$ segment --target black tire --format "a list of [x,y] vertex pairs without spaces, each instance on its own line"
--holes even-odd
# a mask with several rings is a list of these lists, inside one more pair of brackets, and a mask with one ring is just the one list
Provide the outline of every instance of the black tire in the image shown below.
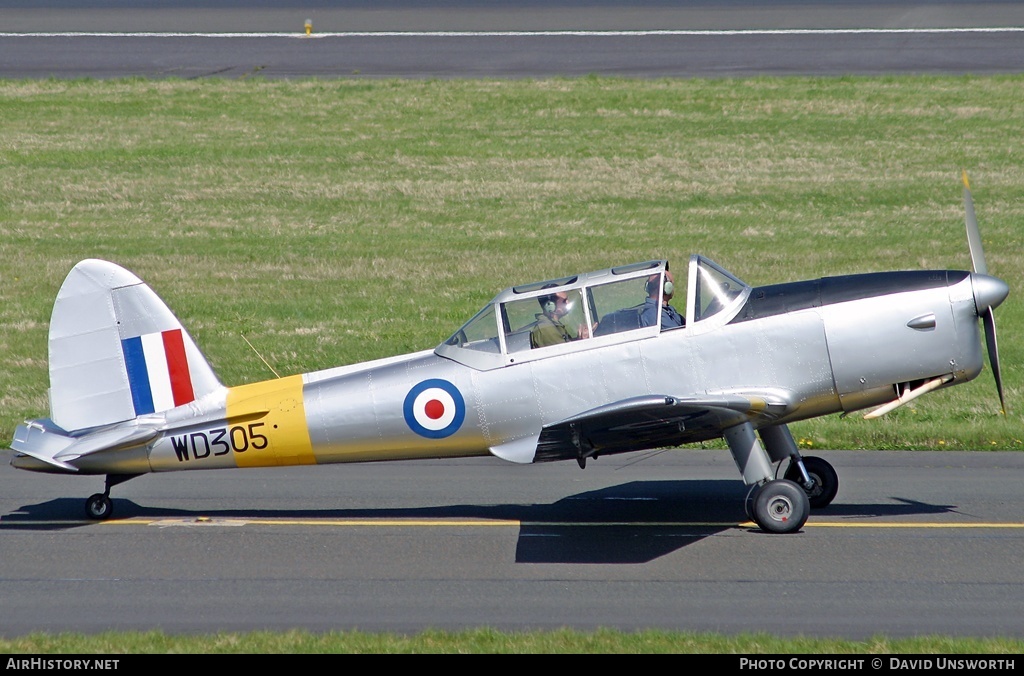
[[789,533],[798,531],[803,527],[809,515],[810,509],[808,498],[803,489],[792,481],[783,479],[770,481],[759,489],[754,500],[754,519],[761,529],[771,533]]
[[754,503],[758,492],[761,486],[754,484],[749,490],[744,501],[744,508],[747,518],[751,521],[755,521]]
[[113,514],[112,501],[104,494],[97,493],[89,497],[85,504],[85,512],[87,517],[92,520],[106,520]]
[[[805,468],[810,478],[815,482],[815,486],[809,491],[805,490],[811,509],[818,509],[826,507],[833,501],[837,494],[839,486],[838,474],[830,463],[819,457],[809,456],[803,458]],[[797,463],[791,462],[783,478],[794,482],[801,486],[803,482]]]

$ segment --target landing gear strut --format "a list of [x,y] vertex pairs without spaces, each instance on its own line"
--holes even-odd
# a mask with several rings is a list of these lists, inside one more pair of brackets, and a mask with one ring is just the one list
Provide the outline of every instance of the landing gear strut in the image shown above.
[[[737,466],[746,484],[752,487],[745,500],[745,508],[748,516],[763,530],[770,533],[791,533],[799,531],[804,525],[809,515],[810,508],[808,498],[802,486],[788,479],[772,479],[773,474],[771,464],[772,459],[758,441],[752,426],[748,421],[725,430],[723,435],[729,446]],[[788,437],[788,430],[783,429],[781,433]]]

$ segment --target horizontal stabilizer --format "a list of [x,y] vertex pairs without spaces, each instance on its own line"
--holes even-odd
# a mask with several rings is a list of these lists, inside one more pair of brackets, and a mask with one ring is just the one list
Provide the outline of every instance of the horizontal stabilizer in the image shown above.
[[71,436],[48,420],[39,420],[20,425],[16,429],[11,449],[63,470],[77,472],[77,468],[69,463],[83,456],[106,450],[134,447],[147,443],[158,436],[158,431],[149,427],[130,425],[101,430],[79,437]]

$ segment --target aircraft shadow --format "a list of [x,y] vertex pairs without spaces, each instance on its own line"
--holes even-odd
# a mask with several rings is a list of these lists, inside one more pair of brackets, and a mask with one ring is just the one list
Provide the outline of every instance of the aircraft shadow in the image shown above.
[[[356,509],[232,509],[195,511],[142,506],[129,499],[113,498],[115,518],[332,519],[466,519],[521,522],[515,561],[522,563],[646,563],[708,536],[750,523],[742,506],[748,489],[735,480],[670,480],[632,482],[568,496],[550,504],[457,504],[426,507],[403,507]],[[81,517],[84,502],[79,498],[61,498],[21,508],[0,518],[0,530],[64,530],[95,524]],[[956,506],[931,504],[894,497],[896,504],[835,504],[812,513],[812,518],[840,518],[857,519],[942,514],[956,511]]]

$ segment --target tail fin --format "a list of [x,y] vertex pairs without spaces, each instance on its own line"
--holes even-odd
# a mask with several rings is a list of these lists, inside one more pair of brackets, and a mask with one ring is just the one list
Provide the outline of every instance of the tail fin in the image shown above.
[[56,298],[49,329],[50,412],[53,423],[69,432],[130,420],[142,415],[160,412],[189,403],[223,387],[214,372],[179,321],[160,298],[140,279],[132,273],[110,262],[91,259],[78,263],[67,276]]

